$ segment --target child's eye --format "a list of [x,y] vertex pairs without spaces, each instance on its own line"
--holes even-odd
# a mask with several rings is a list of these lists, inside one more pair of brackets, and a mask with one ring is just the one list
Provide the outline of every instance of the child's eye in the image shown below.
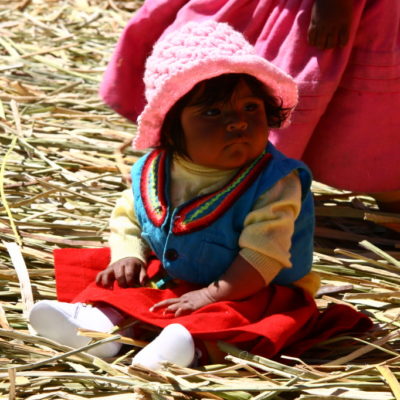
[[259,104],[255,103],[247,103],[244,107],[245,111],[249,111],[249,112],[257,110],[259,108]]
[[202,112],[202,116],[203,115],[207,117],[212,117],[219,116],[221,114],[221,110],[218,108],[208,108],[210,109],[206,109]]

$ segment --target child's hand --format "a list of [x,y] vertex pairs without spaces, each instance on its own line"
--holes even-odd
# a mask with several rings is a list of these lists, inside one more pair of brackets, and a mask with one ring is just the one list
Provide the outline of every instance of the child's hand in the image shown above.
[[315,0],[312,10],[311,20],[308,31],[308,41],[310,45],[318,47],[320,49],[326,49],[345,46],[349,38],[350,27],[352,18],[353,4],[353,0]]
[[164,313],[165,314],[169,313],[173,313],[175,317],[190,313],[208,304],[215,302],[215,301],[210,295],[207,287],[202,289],[193,291],[186,293],[180,297],[166,300],[160,302],[151,307],[150,311],[154,311],[159,308],[166,307]]
[[146,273],[145,264],[140,260],[134,257],[126,257],[111,264],[104,270],[99,273],[96,277],[96,284],[103,287],[111,287],[116,279],[120,287],[125,288],[144,284],[147,278]]

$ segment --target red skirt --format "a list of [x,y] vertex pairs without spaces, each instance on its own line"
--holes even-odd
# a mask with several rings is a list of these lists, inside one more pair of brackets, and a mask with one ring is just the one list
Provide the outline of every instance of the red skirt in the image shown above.
[[[301,289],[272,284],[249,297],[239,301],[222,301],[207,305],[187,315],[177,317],[163,314],[163,310],[149,311],[151,306],[162,300],[179,296],[198,287],[188,283],[182,283],[171,289],[154,289],[145,287],[133,288],[120,288],[116,282],[113,288],[108,289],[97,286],[95,280],[97,273],[107,267],[110,261],[110,252],[108,247],[98,249],[59,249],[54,251],[57,294],[59,301],[93,303],[106,303],[143,322],[162,328],[172,323],[180,323],[188,329],[195,339],[209,341],[224,341],[235,345],[245,350],[270,358],[284,352],[296,357],[315,344],[340,333],[348,332],[359,333],[366,331],[372,326],[371,320],[365,315],[345,305],[333,305],[323,312],[319,311],[313,298]],[[149,266],[149,271],[155,271],[161,267],[159,260],[153,260]]]

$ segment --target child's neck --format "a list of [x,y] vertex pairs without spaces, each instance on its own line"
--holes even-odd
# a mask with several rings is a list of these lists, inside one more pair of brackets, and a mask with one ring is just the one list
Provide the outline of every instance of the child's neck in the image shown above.
[[196,175],[202,175],[209,174],[225,176],[225,175],[236,172],[239,168],[232,169],[226,170],[228,169],[220,169],[199,164],[195,163],[188,158],[174,153],[173,159],[178,165],[185,169],[189,172]]

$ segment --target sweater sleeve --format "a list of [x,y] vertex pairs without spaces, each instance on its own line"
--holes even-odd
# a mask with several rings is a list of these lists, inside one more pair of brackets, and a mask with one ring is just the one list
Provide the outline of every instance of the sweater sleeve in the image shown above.
[[268,285],[283,268],[291,268],[290,255],[291,238],[294,232],[294,223],[300,211],[301,205],[301,185],[300,180],[296,172],[292,173],[280,180],[269,190],[259,197],[253,209],[246,217],[243,230],[239,239],[240,255],[256,269],[264,279]]
[[134,211],[134,203],[133,194],[131,189],[124,190],[117,201],[110,218],[110,230],[109,243],[111,250],[111,263],[126,257],[136,257],[146,263],[146,256],[149,250],[147,243],[141,238],[141,228]]

